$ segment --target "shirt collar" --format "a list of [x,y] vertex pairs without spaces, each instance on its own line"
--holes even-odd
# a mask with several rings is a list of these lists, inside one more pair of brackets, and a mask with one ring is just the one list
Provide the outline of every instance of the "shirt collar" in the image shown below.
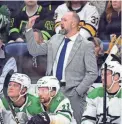
[[76,34],[68,38],[72,41],[75,42],[76,39],[79,34],[79,32],[76,33]]

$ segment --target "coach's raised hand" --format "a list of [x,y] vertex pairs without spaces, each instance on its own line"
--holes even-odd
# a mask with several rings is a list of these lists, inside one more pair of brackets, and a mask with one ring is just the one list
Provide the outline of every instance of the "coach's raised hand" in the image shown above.
[[26,27],[28,29],[32,28],[35,23],[35,21],[39,16],[40,15],[35,15],[37,16],[34,16],[30,18],[29,19],[29,20]]

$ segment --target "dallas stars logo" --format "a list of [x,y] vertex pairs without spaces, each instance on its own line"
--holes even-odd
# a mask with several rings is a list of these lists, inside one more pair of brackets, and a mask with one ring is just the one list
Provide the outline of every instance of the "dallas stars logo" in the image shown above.
[[[117,124],[117,122],[121,122],[120,121],[120,116],[113,116],[109,114],[109,108],[107,108],[106,113],[106,124]],[[103,113],[99,115],[97,115],[96,124],[103,124]],[[119,121],[117,121],[118,119]]]

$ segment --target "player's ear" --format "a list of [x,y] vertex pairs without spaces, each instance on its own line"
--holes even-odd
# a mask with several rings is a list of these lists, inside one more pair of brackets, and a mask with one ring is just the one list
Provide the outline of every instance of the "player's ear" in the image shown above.
[[24,87],[21,91],[21,94],[24,94],[27,90],[28,89]]
[[54,97],[56,95],[56,91],[52,90],[50,93],[51,97]]
[[116,74],[114,74],[114,81],[118,81],[120,76],[118,73]]

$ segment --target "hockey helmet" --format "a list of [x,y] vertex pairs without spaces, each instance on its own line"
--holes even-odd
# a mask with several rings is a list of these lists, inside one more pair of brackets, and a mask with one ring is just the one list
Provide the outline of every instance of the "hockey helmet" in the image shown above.
[[48,87],[50,92],[51,90],[52,92],[52,88],[56,88],[56,94],[57,94],[60,88],[60,86],[59,82],[57,78],[53,76],[46,76],[42,78],[41,78],[37,81],[37,85],[38,89],[40,87]]
[[11,81],[21,84],[21,86],[26,87],[28,90],[31,84],[31,79],[25,74],[18,73],[14,73],[11,77],[10,79],[10,83]]
[[[121,75],[120,76],[120,80],[122,80],[122,65],[117,61],[111,61],[107,63],[107,70],[111,70],[112,71],[112,75],[117,74]],[[105,67],[105,64],[104,62],[101,68],[102,71]]]

